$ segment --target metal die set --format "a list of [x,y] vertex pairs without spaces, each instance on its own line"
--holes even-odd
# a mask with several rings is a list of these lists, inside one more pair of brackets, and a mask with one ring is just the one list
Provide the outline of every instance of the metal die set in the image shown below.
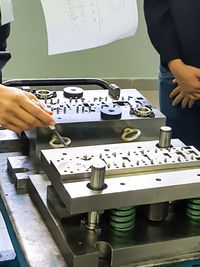
[[[59,85],[59,89],[50,90],[51,81],[47,80],[13,82],[13,86],[21,85],[22,89],[33,92],[53,112],[53,116],[56,122],[55,128],[64,141],[69,143],[65,146],[57,140],[53,143],[53,133],[49,127],[26,131],[23,135],[15,138],[15,142],[20,143],[18,153],[7,158],[7,166],[10,182],[6,181],[6,185],[11,187],[15,186],[15,198],[19,199],[20,207],[24,206],[28,212],[32,211],[35,219],[35,213],[39,212],[41,221],[33,220],[31,231],[36,233],[35,224],[47,227],[49,235],[46,240],[53,237],[60,254],[49,247],[49,255],[58,258],[64,256],[60,266],[79,267],[90,267],[155,266],[168,263],[180,262],[200,258],[200,156],[200,152],[191,145],[187,146],[178,139],[172,139],[171,127],[165,126],[165,116],[152,106],[150,102],[135,89],[121,89],[115,84],[108,85],[104,81],[94,80],[104,88],[98,89],[84,89],[80,86],[74,86],[74,82],[89,84],[93,83],[94,79],[79,80],[74,81],[68,80],[69,86],[63,86],[64,80],[54,80]],[[23,240],[21,223],[17,223],[19,240]],[[47,252],[43,249],[41,253],[45,264]],[[8,207],[12,200],[7,196],[4,201]],[[21,149],[21,144],[22,137],[27,148],[26,150]],[[4,148],[8,147],[10,152],[9,140],[4,140]],[[34,241],[31,245],[35,248],[36,241],[32,235]],[[23,243],[27,246],[27,235]],[[15,222],[21,218],[11,218]]]

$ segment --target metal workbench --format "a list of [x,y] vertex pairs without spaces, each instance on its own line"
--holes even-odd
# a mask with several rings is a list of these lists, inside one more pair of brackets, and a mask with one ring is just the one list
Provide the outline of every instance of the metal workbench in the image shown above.
[[18,155],[20,153],[0,153],[0,193],[2,200],[2,213],[7,224],[10,232],[12,241],[19,261],[21,266],[43,267],[62,267],[67,266],[63,258],[52,237],[40,216],[38,212],[34,206],[28,194],[18,194],[15,189],[14,185],[12,184],[11,179],[7,171],[7,157],[14,155]]

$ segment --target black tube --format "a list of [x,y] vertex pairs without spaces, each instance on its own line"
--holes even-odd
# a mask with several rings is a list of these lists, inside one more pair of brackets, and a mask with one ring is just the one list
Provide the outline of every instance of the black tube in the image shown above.
[[3,85],[8,86],[14,87],[23,86],[56,86],[75,85],[96,85],[101,87],[104,89],[109,89],[109,84],[107,83],[103,80],[95,78],[48,78],[46,79],[26,79],[20,80],[22,79],[17,79],[9,80],[4,82]]

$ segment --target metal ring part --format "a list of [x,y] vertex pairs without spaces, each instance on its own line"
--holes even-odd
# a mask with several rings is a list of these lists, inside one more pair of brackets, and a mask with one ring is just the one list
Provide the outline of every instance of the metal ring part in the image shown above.
[[135,115],[139,116],[140,117],[147,117],[151,115],[152,111],[150,108],[146,107],[138,107],[140,108],[136,108],[134,111]]
[[122,115],[122,111],[121,108],[117,107],[111,107],[105,108],[105,107],[101,109],[101,119],[106,120],[120,119]]
[[128,142],[136,140],[141,136],[141,131],[139,129],[125,128],[123,131],[122,136],[121,134],[121,139],[126,142]]
[[[64,148],[64,145],[60,143],[60,142],[55,134],[53,135],[52,136],[52,137],[49,143],[51,147],[52,148],[56,148],[54,149],[60,148]],[[69,146],[71,143],[71,139],[67,137],[63,137],[63,139],[67,146]]]
[[53,92],[48,90],[43,89],[41,90],[36,90],[35,94],[38,99],[43,99],[43,100],[52,98],[53,96]]
[[65,87],[63,90],[64,95],[66,98],[70,98],[74,99],[76,98],[78,99],[82,97],[83,95],[83,89],[79,87]]

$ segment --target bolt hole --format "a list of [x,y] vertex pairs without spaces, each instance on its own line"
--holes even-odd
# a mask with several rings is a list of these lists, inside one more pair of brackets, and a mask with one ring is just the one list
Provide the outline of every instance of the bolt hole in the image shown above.
[[197,176],[200,176],[200,174],[197,174]]
[[161,181],[161,179],[159,178],[154,179],[157,181]]
[[126,184],[122,182],[122,183],[119,184],[122,185],[124,185],[122,186],[126,185]]
[[[102,186],[102,190],[106,189],[108,187],[107,184],[104,183],[103,188]],[[88,188],[91,190],[93,190],[90,185],[90,183],[88,183],[87,185],[87,189]]]

